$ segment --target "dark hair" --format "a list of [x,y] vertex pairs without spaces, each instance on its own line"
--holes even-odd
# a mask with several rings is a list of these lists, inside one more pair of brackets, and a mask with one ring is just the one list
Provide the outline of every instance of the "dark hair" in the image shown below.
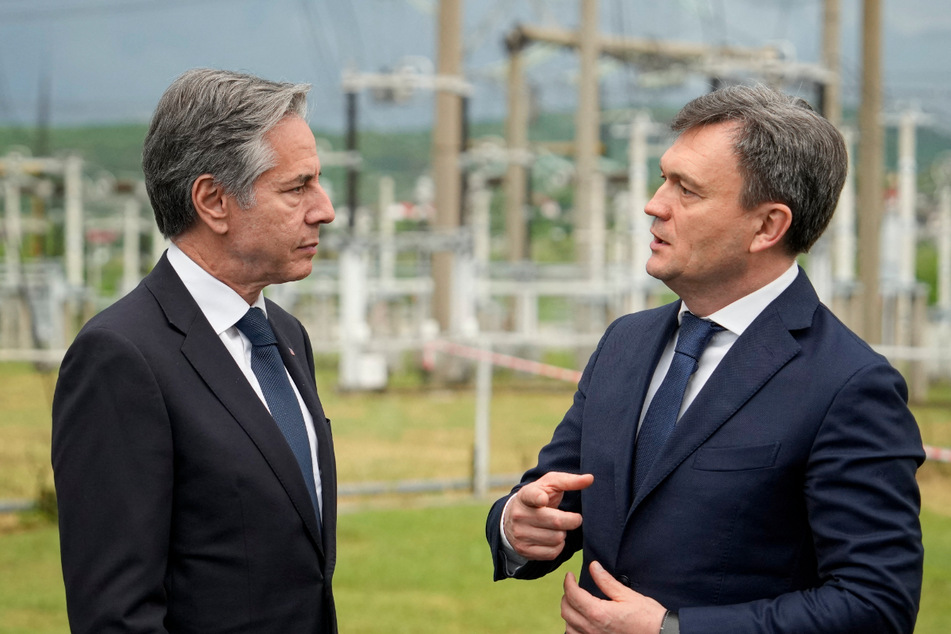
[[159,229],[167,237],[174,237],[190,227],[197,217],[191,201],[191,186],[200,175],[209,174],[245,208],[254,202],[253,185],[258,176],[274,165],[273,152],[263,137],[285,117],[291,115],[306,117],[306,95],[310,85],[274,82],[245,74],[213,69],[194,69],[184,73],[169,86],[158,103],[144,143],[143,164],[146,186]]
[[737,123],[733,146],[745,183],[740,202],[747,210],[765,202],[781,202],[792,209],[792,223],[784,239],[785,246],[793,254],[806,253],[826,229],[834,211],[847,173],[847,150],[842,136],[832,124],[813,110],[807,102],[763,85],[749,86],[738,85],[724,88],[704,95],[688,103],[671,122],[671,129],[678,133],[701,126],[729,122]]

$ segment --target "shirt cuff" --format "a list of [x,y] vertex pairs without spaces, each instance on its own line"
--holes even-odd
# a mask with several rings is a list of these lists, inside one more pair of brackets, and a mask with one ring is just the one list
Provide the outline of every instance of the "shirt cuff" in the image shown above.
[[660,634],[680,634],[679,616],[678,616],[677,612],[672,611],[668,611],[663,620],[660,632]]
[[500,522],[500,530],[502,546],[502,552],[505,562],[506,574],[510,577],[514,576],[529,560],[516,552],[507,538],[504,528],[505,517],[510,503],[515,499],[514,495],[507,500],[502,512]]

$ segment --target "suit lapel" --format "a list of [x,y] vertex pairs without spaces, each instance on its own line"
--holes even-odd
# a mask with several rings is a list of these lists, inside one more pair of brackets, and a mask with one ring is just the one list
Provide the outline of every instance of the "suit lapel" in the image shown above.
[[734,344],[676,426],[660,454],[653,464],[631,508],[632,514],[642,500],[705,442],[778,372],[785,365],[799,353],[800,346],[789,331],[808,327],[819,301],[801,268],[794,283],[760,314]]
[[[638,423],[648,388],[655,368],[676,326],[680,302],[674,302],[656,310],[635,314],[637,321],[627,326],[627,330],[630,334],[630,341],[621,341],[623,358],[632,360],[624,376],[611,378],[619,382],[627,397],[619,400],[623,409],[616,413],[616,420],[623,424],[614,444],[615,496],[619,517],[622,521],[630,508],[632,497],[634,449]],[[639,386],[640,389],[630,390],[631,386]]]
[[281,432],[237,365],[207,321],[168,261],[164,255],[146,280],[146,284],[164,311],[171,326],[183,333],[182,354],[257,447],[291,499],[319,552],[323,551],[312,503],[295,458]]

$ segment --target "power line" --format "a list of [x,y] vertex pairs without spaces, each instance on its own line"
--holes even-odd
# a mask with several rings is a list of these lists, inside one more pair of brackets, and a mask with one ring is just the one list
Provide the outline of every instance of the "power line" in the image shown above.
[[[630,28],[628,19],[629,15],[628,10],[630,5],[624,0],[614,0],[614,7],[616,18],[616,23],[620,28],[620,35],[627,37],[633,37],[633,29]],[[627,80],[623,81],[629,104],[637,103],[635,85],[637,78],[637,72],[634,64],[625,64]]]
[[6,120],[13,118],[13,109],[11,104],[8,100],[7,95],[10,93],[3,67],[2,59],[0,59],[0,117]]
[[357,53],[357,63],[362,66],[365,61],[362,56],[367,47],[363,36],[361,23],[357,15],[354,7],[354,3],[345,1],[335,3],[331,6],[342,6],[348,17],[352,30],[353,35],[352,39],[355,46],[351,46],[351,50],[356,49]]
[[481,47],[489,37],[490,35],[495,36],[499,31],[499,27],[503,18],[507,18],[510,11],[510,0],[496,0],[495,4],[485,13],[481,22],[465,37],[464,56]]
[[234,0],[143,0],[138,2],[104,2],[93,4],[88,3],[83,5],[33,6],[21,9],[4,10],[0,6],[0,20],[7,22],[40,21],[67,20],[71,19],[84,18],[97,15],[113,15],[121,13],[129,13],[160,10],[178,7],[192,7],[198,4],[234,4]]
[[[316,53],[316,57],[308,57],[317,75],[321,78],[320,83],[326,82],[327,86],[338,86],[340,82],[339,74],[332,71],[339,68],[338,62],[332,50],[326,46],[324,40],[319,33],[321,21],[314,11],[315,7],[311,4],[311,0],[299,0],[298,7],[303,17],[301,26],[305,38]],[[315,94],[327,102],[326,95],[338,95],[336,90],[322,90],[318,89]],[[336,103],[327,105],[334,106],[340,106]]]

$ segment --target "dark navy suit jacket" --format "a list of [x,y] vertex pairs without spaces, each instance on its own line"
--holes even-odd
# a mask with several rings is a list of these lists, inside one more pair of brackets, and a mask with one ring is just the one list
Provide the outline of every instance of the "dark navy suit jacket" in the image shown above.
[[[683,633],[846,632],[913,632],[921,589],[923,553],[918,515],[920,503],[915,474],[924,457],[918,426],[906,405],[907,389],[901,375],[822,305],[801,269],[794,283],[766,308],[737,340],[679,422],[636,496],[632,493],[633,451],[637,423],[655,366],[676,327],[679,302],[622,317],[609,326],[583,373],[572,406],[517,489],[551,471],[594,474],[594,485],[579,493],[566,493],[562,508],[583,514],[583,527],[569,534],[567,548],[555,562],[529,562],[515,576],[534,579],[553,570],[582,548],[581,585],[602,598],[586,569],[596,559],[624,583],[678,612]],[[495,561],[495,579],[506,577],[499,527],[504,498],[491,508],[486,530]]]
[[286,366],[313,417],[318,440],[323,499],[322,532],[295,457],[273,419],[164,256],[153,270],[134,291],[89,321],[76,338],[62,363],[53,406],[52,459],[59,507],[62,559],[70,624],[73,632],[271,633],[284,632],[330,633],[337,631],[331,586],[336,557],[336,480],[330,427],[317,396],[311,345],[301,323],[269,301],[266,307]]

